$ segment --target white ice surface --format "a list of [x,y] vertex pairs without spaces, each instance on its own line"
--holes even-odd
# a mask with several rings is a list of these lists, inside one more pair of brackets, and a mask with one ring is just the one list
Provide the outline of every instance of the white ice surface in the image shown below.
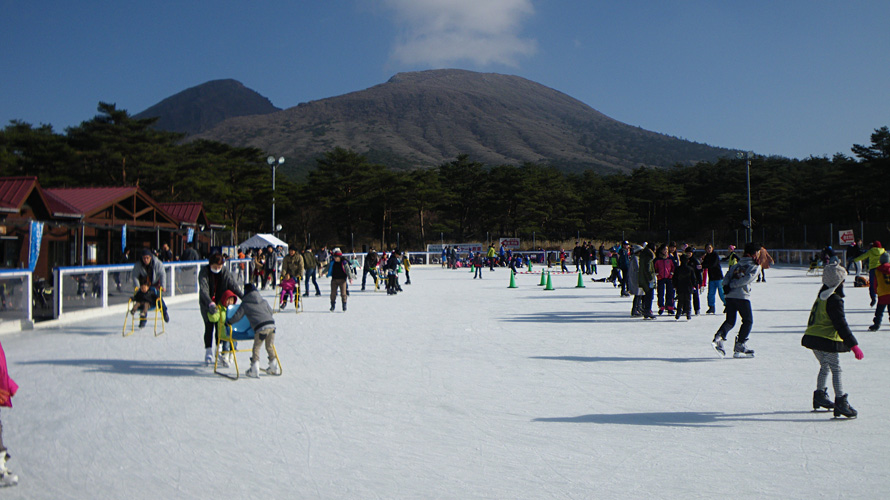
[[[123,313],[63,327],[2,336],[11,374],[21,386],[12,409],[2,409],[3,437],[13,457],[9,465],[20,477],[19,486],[0,491],[2,499],[381,498],[783,498],[887,498],[890,491],[890,410],[888,332],[867,333],[872,317],[866,289],[847,288],[847,317],[866,355],[862,362],[842,354],[844,385],[861,417],[848,422],[810,411],[818,363],[799,342],[820,282],[799,269],[770,269],[767,283],[753,285],[754,330],[749,343],[758,356],[753,359],[718,359],[709,343],[723,316],[646,322],[629,316],[630,303],[609,284],[586,282],[586,288],[576,289],[577,275],[553,276],[555,291],[544,291],[536,275],[519,275],[517,289],[508,289],[508,271],[500,269],[475,281],[467,270],[415,269],[403,294],[352,291],[348,313],[328,313],[328,282],[321,283],[324,296],[307,298],[305,313],[275,314],[284,376],[230,381],[203,367],[203,326],[195,301],[173,305],[167,334],[157,338],[147,331],[121,338]],[[241,370],[248,368],[247,354],[240,354]]]

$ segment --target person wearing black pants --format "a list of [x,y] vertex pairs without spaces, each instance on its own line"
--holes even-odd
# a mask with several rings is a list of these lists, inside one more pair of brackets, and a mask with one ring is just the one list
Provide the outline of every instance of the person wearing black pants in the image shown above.
[[750,302],[750,286],[756,279],[760,271],[760,266],[755,263],[761,246],[755,243],[748,243],[745,247],[743,258],[736,264],[730,267],[724,279],[724,290],[726,294],[726,319],[714,336],[712,345],[721,355],[725,355],[723,344],[727,337],[728,332],[735,326],[736,313],[742,318],[742,324],[735,341],[733,356],[737,358],[754,357],[754,351],[747,348],[746,343],[753,326],[753,314]]
[[364,260],[361,290],[364,291],[366,286],[366,280],[369,273],[376,283],[378,279],[376,268],[378,263],[379,258],[377,252],[371,247]]
[[243,298],[243,292],[232,275],[225,266],[223,256],[216,251],[208,259],[209,265],[202,267],[198,275],[199,287],[199,307],[205,327],[204,334],[205,364],[213,364],[213,350],[214,332],[219,324],[208,316],[214,316],[217,312],[217,304],[223,304],[223,296],[226,291],[230,291],[239,298]]

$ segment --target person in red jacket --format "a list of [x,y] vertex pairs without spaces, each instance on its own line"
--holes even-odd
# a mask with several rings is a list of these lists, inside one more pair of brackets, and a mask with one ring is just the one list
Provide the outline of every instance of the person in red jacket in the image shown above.
[[877,298],[877,304],[874,318],[873,325],[869,327],[869,331],[876,331],[880,328],[881,322],[881,318],[885,309],[888,308],[888,314],[890,314],[890,284],[890,254],[886,253],[880,254],[879,261],[880,265],[874,269],[875,280],[875,287]]
[[[7,407],[12,407],[12,397],[16,394],[18,387],[14,381],[8,374],[5,354],[0,344],[0,406]],[[8,470],[6,463],[10,457],[4,444],[2,438],[2,422],[0,422],[0,486],[9,486],[17,484],[18,477]]]

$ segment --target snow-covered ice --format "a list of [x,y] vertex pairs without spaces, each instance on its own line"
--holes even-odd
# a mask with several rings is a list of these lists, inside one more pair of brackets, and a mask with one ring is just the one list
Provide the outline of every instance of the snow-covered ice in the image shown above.
[[[860,418],[846,422],[810,409],[819,363],[799,342],[820,281],[798,268],[771,269],[766,283],[753,285],[754,329],[748,345],[756,351],[755,359],[719,359],[709,344],[722,315],[646,322],[629,316],[630,303],[609,284],[586,282],[586,288],[575,288],[577,275],[553,276],[554,291],[543,291],[537,275],[518,275],[518,289],[508,289],[508,270],[485,271],[484,280],[473,280],[469,271],[414,267],[404,293],[360,292],[354,284],[348,312],[329,313],[328,282],[321,283],[324,296],[306,298],[306,312],[277,314],[277,345],[284,376],[230,381],[203,367],[202,325],[196,299],[173,305],[167,334],[155,338],[148,329],[122,338],[123,313],[1,337],[12,377],[22,386],[11,409],[2,409],[3,435],[21,484],[0,493],[4,499],[283,498],[801,498],[881,498],[889,492],[890,420],[888,326],[876,333],[865,331],[872,319],[867,290],[847,287],[847,316],[866,356],[862,362],[842,354],[844,385]],[[247,354],[239,354],[242,371],[248,367]]]

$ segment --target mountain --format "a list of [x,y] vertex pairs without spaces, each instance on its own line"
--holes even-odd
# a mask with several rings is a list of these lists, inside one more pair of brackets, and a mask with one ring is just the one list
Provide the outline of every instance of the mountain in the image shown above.
[[367,155],[370,160],[398,168],[433,167],[454,159],[458,154],[468,154],[471,159],[489,165],[535,163],[552,165],[566,171],[579,171],[590,167],[602,172],[617,171],[626,172],[639,166],[666,167],[733,155],[734,151],[692,142],[631,126],[612,119],[566,94],[517,76],[449,69],[396,74],[385,83],[361,91],[301,104],[275,113],[232,118],[192,137],[216,140],[238,146],[255,146],[273,155],[285,155],[290,172],[299,174],[315,165],[314,159],[339,146]]
[[160,117],[155,126],[164,130],[189,134],[195,134],[209,129],[229,118],[253,115],[262,115],[281,111],[266,98],[235,80],[226,79],[211,81],[182,91],[135,115],[134,118]]

